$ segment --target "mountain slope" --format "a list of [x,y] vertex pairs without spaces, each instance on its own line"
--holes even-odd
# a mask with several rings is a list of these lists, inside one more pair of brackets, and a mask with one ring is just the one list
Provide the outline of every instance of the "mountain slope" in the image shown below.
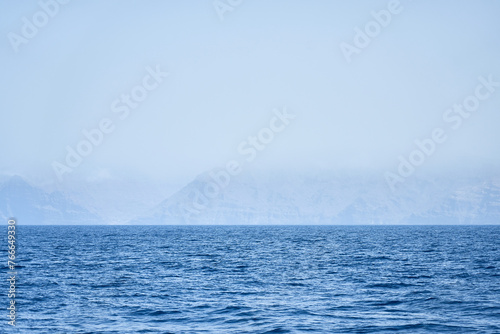
[[32,224],[36,225],[51,224],[96,224],[100,222],[97,216],[91,213],[69,200],[61,193],[57,192],[47,193],[39,189],[28,184],[24,179],[19,176],[13,176],[0,186],[0,218],[4,220],[13,217],[21,224]]
[[256,178],[250,175],[244,175],[234,178],[226,187],[210,199],[207,191],[214,182],[209,173],[203,173],[178,192],[155,207],[146,215],[132,221],[131,224],[495,224],[500,223],[500,182],[493,180],[465,179],[459,181],[451,179],[425,180],[416,179],[405,185],[402,190],[392,193],[384,182],[378,178],[333,175],[310,177],[302,177],[278,175]]

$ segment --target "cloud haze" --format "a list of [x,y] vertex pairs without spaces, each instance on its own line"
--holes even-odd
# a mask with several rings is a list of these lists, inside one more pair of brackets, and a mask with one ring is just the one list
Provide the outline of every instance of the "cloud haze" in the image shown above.
[[[52,165],[54,161],[65,163],[68,145],[74,149],[85,137],[81,131],[95,129],[105,117],[113,121],[114,129],[65,179],[85,179],[119,174],[146,175],[155,180],[183,184],[202,172],[240,157],[237,145],[267,126],[275,108],[287,107],[297,118],[260,153],[252,168],[303,171],[357,169],[380,174],[397,169],[399,155],[407,157],[416,147],[414,141],[430,137],[434,128],[441,127],[447,131],[448,138],[419,170],[444,173],[457,168],[487,170],[499,167],[500,91],[493,93],[454,131],[443,118],[444,112],[474,92],[480,76],[500,81],[499,3],[489,1],[398,2],[400,9],[369,43],[347,61],[340,46],[343,42],[354,45],[357,28],[363,30],[376,14],[388,8],[390,1],[372,1],[348,3],[337,1],[244,1],[222,14],[223,21],[212,2],[71,1],[57,6],[57,12],[25,43],[14,46],[8,35],[12,32],[22,37],[24,17],[33,23],[33,16],[43,8],[35,1],[0,3],[0,31],[4,38],[0,46],[2,73],[0,87],[2,91],[0,133],[1,170],[6,173],[20,173],[34,178],[58,181]],[[142,83],[149,70],[158,66],[169,75],[122,120],[113,110],[112,103]]]

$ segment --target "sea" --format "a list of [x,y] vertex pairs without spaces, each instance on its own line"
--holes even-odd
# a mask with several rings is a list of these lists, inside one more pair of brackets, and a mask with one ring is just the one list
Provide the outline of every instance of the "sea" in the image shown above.
[[[500,226],[51,226],[36,226],[18,225],[16,237],[16,326],[8,325],[8,282],[5,278],[0,285],[3,304],[0,319],[0,333],[295,333],[500,333]],[[3,275],[7,279],[7,228],[1,247]]]

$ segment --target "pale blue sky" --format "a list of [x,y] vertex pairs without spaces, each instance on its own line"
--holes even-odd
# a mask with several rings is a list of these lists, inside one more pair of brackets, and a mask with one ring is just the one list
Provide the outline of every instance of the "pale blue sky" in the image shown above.
[[[408,155],[414,148],[413,140],[428,136],[435,127],[445,128],[450,137],[421,168],[444,173],[460,164],[475,167],[500,165],[500,89],[481,104],[478,110],[454,132],[442,120],[445,110],[474,92],[479,77],[491,74],[500,82],[500,1],[401,1],[402,11],[348,64],[338,46],[343,42],[352,43],[355,26],[362,28],[372,19],[370,12],[387,8],[389,1],[244,1],[220,21],[211,1],[73,1],[59,7],[59,12],[15,53],[7,36],[10,31],[20,35],[24,16],[30,19],[42,7],[35,1],[0,1],[0,63],[2,67],[0,110],[0,172],[22,174],[35,179],[57,180],[51,165],[54,160],[64,162],[67,146],[75,147],[83,138],[81,130],[97,127],[101,119],[109,116],[117,127],[67,178],[86,179],[93,175],[144,175],[167,182],[187,183],[198,174],[239,157],[237,147],[244,140],[269,124],[273,108],[287,107],[297,117],[254,161],[251,168],[317,170],[357,169],[380,172],[396,168],[398,155]],[[110,110],[112,101],[142,82],[147,66],[157,66],[171,74],[123,121]]]

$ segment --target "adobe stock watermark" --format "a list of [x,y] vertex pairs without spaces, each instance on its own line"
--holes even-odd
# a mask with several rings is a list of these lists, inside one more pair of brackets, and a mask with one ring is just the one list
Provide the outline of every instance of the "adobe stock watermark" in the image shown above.
[[382,29],[387,27],[391,23],[394,16],[400,14],[403,10],[403,6],[401,5],[399,0],[391,0],[387,5],[386,9],[382,9],[378,11],[371,11],[371,15],[373,19],[367,22],[362,29],[357,26],[354,29],[355,34],[351,43],[341,42],[339,46],[342,53],[348,64],[351,63],[354,55],[359,55],[363,49],[369,46],[373,39],[380,35]]
[[[402,155],[398,156],[399,164],[397,168],[397,173],[388,171],[384,175],[387,184],[394,193],[398,184],[402,183],[416,171],[417,167],[421,166],[427,159],[435,153],[438,146],[444,143],[448,138],[446,130],[441,127],[436,127],[430,133],[428,138],[414,140],[416,148],[406,157]],[[498,87],[500,87],[500,82],[494,81],[492,73],[486,78],[481,75],[478,79],[479,83],[476,87],[473,94],[466,96],[461,103],[457,103],[445,110],[442,116],[443,121],[453,130],[458,130],[462,125],[464,120],[469,118],[480,107],[481,101],[484,101],[491,97]]]
[[282,110],[276,109],[273,110],[273,116],[269,121],[268,126],[262,128],[254,135],[250,135],[237,146],[237,153],[244,159],[242,163],[237,160],[231,160],[226,163],[224,168],[217,171],[212,171],[209,173],[210,181],[205,183],[202,189],[196,189],[188,195],[191,204],[182,208],[182,216],[187,223],[192,215],[199,214],[208,207],[209,203],[221,193],[230,184],[231,180],[242,172],[245,163],[251,163],[257,158],[259,153],[266,149],[274,140],[277,135],[285,130],[296,116],[288,111],[285,106]]
[[225,16],[227,12],[232,12],[243,3],[243,0],[217,0],[213,1],[213,6],[220,20],[220,21],[224,21],[224,16]]
[[20,34],[11,31],[6,35],[14,51],[17,53],[21,45],[28,44],[29,41],[38,35],[39,31],[49,23],[51,19],[55,17],[59,12],[62,5],[68,4],[71,0],[42,0],[38,2],[40,9],[33,14],[30,18],[24,16],[21,18],[22,24],[20,30]]
[[[62,182],[64,174],[70,173],[76,168],[81,165],[85,157],[89,156],[94,150],[102,144],[107,135],[111,134],[115,129],[115,122],[110,117],[105,117],[100,120],[95,128],[89,129],[83,129],[81,132],[84,139],[80,140],[74,147],[66,146],[66,157],[63,163],[56,161],[52,161],[52,167],[59,181]],[[128,93],[122,93],[119,97],[112,101],[110,108],[112,113],[122,121],[129,117],[131,111],[137,109],[150,93],[159,87],[159,86],[170,73],[161,71],[159,64],[154,69],[148,65],[145,69],[146,73],[143,78],[140,84],[135,85]]]
[[16,220],[12,218],[8,220],[8,252],[7,268],[9,269],[8,274],[9,289],[8,290],[9,306],[7,309],[9,313],[8,318],[8,324],[12,326],[16,326],[16,314],[17,310],[16,299],[16,284],[17,278],[16,263],[18,262],[16,259]]

